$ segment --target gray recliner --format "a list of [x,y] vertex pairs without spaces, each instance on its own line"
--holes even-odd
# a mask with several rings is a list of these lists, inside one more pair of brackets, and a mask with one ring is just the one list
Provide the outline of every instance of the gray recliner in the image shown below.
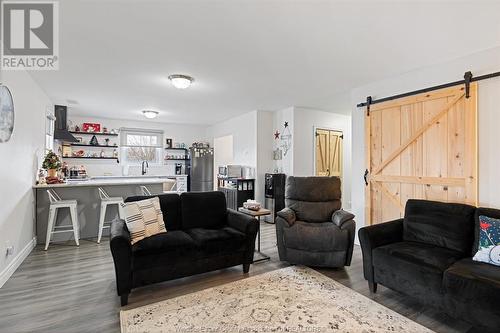
[[354,215],[341,209],[341,180],[337,177],[299,177],[289,176],[286,181],[285,198],[286,208],[277,213],[276,223],[277,243],[280,260],[296,264],[321,267],[338,267],[349,266],[351,262],[354,242],[355,230]]

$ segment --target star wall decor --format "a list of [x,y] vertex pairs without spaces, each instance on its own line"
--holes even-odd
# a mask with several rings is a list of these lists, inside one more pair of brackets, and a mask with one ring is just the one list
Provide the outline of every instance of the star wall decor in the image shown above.
[[274,134],[274,138],[275,140],[279,139],[280,135],[280,134],[279,130],[276,130]]
[[288,123],[289,122],[285,121],[284,126],[286,129],[288,127]]

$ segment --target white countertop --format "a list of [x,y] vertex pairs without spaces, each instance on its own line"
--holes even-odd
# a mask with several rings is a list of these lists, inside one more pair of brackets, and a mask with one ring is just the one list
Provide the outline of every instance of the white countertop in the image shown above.
[[69,181],[65,183],[60,184],[42,185],[36,185],[32,187],[36,189],[51,188],[65,188],[74,187],[97,186],[124,185],[155,184],[159,184],[163,183],[168,179],[174,179],[183,177],[187,177],[187,175],[175,175],[171,176],[105,176],[93,177],[88,180],[76,180]]

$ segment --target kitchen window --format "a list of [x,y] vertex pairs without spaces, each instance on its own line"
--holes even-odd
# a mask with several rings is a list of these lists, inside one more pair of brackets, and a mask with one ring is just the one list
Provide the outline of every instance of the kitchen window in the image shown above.
[[144,161],[146,161],[150,164],[162,165],[163,137],[163,131],[155,130],[140,129],[120,128],[121,154],[121,160],[122,164],[136,165],[140,164]]

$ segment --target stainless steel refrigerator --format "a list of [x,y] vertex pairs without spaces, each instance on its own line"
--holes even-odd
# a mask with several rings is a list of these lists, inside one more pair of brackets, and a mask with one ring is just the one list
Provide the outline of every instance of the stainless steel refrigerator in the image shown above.
[[214,187],[214,172],[213,165],[214,163],[213,148],[206,148],[190,147],[189,152],[190,162],[188,166],[189,171],[188,171],[190,187],[190,191],[213,191]]

